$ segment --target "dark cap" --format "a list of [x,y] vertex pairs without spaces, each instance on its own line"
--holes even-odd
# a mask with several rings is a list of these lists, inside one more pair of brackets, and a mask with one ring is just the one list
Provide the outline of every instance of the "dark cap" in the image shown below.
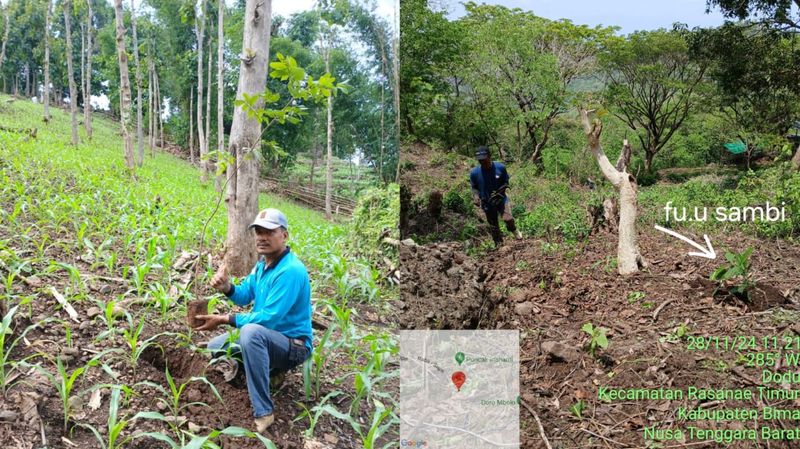
[[484,146],[479,146],[476,151],[475,156],[478,161],[484,160],[490,157],[490,152],[488,148]]

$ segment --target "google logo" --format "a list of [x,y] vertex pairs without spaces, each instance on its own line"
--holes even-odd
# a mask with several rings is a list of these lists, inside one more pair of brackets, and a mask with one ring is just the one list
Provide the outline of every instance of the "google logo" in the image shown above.
[[410,448],[418,447],[416,448],[425,447],[429,447],[427,441],[423,440],[424,441],[418,441],[402,439],[400,441],[400,446],[403,447],[412,447]]

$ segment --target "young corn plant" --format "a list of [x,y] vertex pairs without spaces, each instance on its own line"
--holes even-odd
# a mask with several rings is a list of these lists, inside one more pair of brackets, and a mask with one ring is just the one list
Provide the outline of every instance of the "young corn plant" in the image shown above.
[[76,368],[69,373],[60,357],[56,357],[56,374],[53,374],[39,365],[31,365],[44,375],[51,383],[55,388],[62,403],[63,415],[63,430],[65,434],[69,431],[68,427],[69,419],[72,414],[72,405],[70,402],[74,388],[78,379],[87,372],[89,368],[96,366],[99,362],[99,357],[105,353],[100,353],[84,365]]
[[329,344],[329,340],[336,325],[332,324],[323,335],[319,342],[314,348],[310,357],[312,363],[305,363],[303,367],[304,373],[304,383],[306,400],[310,399],[310,395],[313,382],[314,396],[315,398],[319,397],[320,388],[322,380],[322,371],[328,359],[334,350],[339,347],[341,341],[335,341]]
[[139,341],[145,324],[144,318],[142,318],[137,326],[132,325],[123,331],[123,338],[127,346],[128,346],[127,361],[133,370],[135,374],[138,361],[145,350],[152,346],[160,346],[156,341],[157,338],[165,335],[170,335],[171,333],[165,332],[156,334],[143,341]]
[[95,427],[89,424],[77,424],[80,426],[86,428],[92,432],[101,449],[120,449],[126,446],[133,438],[133,436],[122,438],[121,434],[130,422],[123,418],[119,419],[120,396],[122,388],[118,384],[111,387],[111,394],[109,406],[109,411],[105,436],[101,435],[101,432]]
[[[375,449],[375,445],[379,438],[393,427],[399,424],[399,420],[393,410],[385,407],[380,401],[374,400],[375,409],[371,420],[370,427],[365,430],[355,417],[349,414],[341,413],[333,404],[322,403],[309,410],[314,413],[313,421],[315,426],[321,415],[326,413],[349,424],[360,438],[362,446],[366,449]],[[305,432],[307,437],[313,435],[313,426]],[[311,417],[310,413],[304,410],[300,417]],[[389,447],[397,443],[390,443]],[[389,421],[384,423],[388,417]]]
[[[149,437],[168,444],[170,449],[221,449],[221,447],[212,440],[221,436],[242,437],[259,440],[267,449],[277,449],[274,443],[267,438],[259,434],[240,427],[230,426],[222,430],[215,430],[206,435],[195,435],[183,430],[183,437],[179,443],[165,434],[154,432],[148,432],[136,434],[133,438]],[[142,414],[141,412],[137,417]]]
[[[18,364],[24,363],[27,358],[33,357],[33,355],[18,361],[11,360],[10,356],[14,348],[25,336],[30,331],[48,320],[30,325],[18,336],[7,343],[7,339],[14,333],[12,327],[13,319],[21,304],[18,304],[10,309],[2,319],[2,323],[0,323],[0,392],[4,396],[7,390],[13,385],[12,374]],[[29,297],[26,301],[30,301]]]
[[[209,407],[209,405],[203,402],[192,402],[181,405],[181,396],[188,385],[194,382],[201,382],[208,385],[215,397],[222,403],[222,399],[215,386],[204,377],[192,377],[180,385],[176,384],[167,367],[165,375],[169,387],[169,391],[161,385],[148,381],[140,382],[140,385],[145,385],[154,388],[162,394],[162,397],[157,397],[156,400],[165,405],[171,416],[169,417],[157,412],[151,411],[140,412],[133,419],[141,418],[161,421],[167,423],[173,433],[178,439],[181,449],[187,444],[186,437],[192,435],[181,429],[178,421],[181,411],[190,406],[195,405]],[[165,442],[170,442],[153,435],[147,435]],[[198,448],[203,446],[193,446]],[[168,439],[174,443],[174,440]]]

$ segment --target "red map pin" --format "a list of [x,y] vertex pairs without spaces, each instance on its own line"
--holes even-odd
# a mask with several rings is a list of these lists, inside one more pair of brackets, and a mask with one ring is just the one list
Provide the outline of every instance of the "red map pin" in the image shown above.
[[460,371],[456,371],[451,377],[452,382],[453,382],[457,389],[457,391],[460,391],[461,386],[465,383],[466,377],[465,373],[464,373]]

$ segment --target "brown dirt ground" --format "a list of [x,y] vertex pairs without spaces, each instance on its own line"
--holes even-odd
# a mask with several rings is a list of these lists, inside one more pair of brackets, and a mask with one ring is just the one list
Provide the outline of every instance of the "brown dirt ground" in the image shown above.
[[[51,449],[72,449],[71,443],[87,448],[100,447],[90,431],[74,424],[91,424],[105,434],[109,405],[109,390],[104,388],[100,407],[94,410],[86,406],[90,396],[86,389],[99,384],[122,384],[130,386],[143,381],[152,381],[168,389],[164,370],[168,367],[178,386],[193,376],[206,376],[215,386],[222,398],[221,403],[204,383],[191,382],[181,397],[181,405],[199,401],[209,406],[190,405],[180,413],[187,418],[183,430],[191,423],[199,427],[201,436],[230,425],[254,430],[250,401],[244,381],[225,383],[220,372],[207,368],[211,357],[198,351],[197,346],[221,332],[222,328],[214,332],[194,332],[191,336],[192,345],[174,335],[160,336],[157,341],[164,352],[153,347],[145,351],[134,368],[122,355],[108,355],[102,359],[118,377],[113,378],[98,366],[90,368],[84,376],[79,377],[73,390],[74,410],[67,435],[62,430],[63,414],[60,398],[48,379],[30,367],[17,370],[5,397],[0,396],[0,411],[17,414],[12,421],[0,419],[0,448],[39,448],[44,440]],[[99,319],[87,319],[87,310],[95,305],[90,301],[71,301],[82,323],[71,322],[63,310],[55,310],[56,300],[44,292],[53,286],[62,293],[68,289],[69,280],[63,275],[55,273],[38,280],[41,288],[20,283],[14,285],[15,293],[29,295],[39,292],[39,298],[20,309],[15,317],[13,338],[34,322],[50,318],[71,323],[72,348],[67,347],[65,326],[55,321],[33,329],[11,352],[10,359],[15,361],[31,356],[28,362],[46,367],[51,373],[55,372],[55,357],[67,354],[67,372],[83,365],[98,352],[114,349],[128,350],[121,335],[97,342],[94,338],[107,328]],[[305,439],[303,433],[309,425],[307,419],[293,421],[302,411],[301,403],[310,409],[319,401],[305,399],[301,366],[287,373],[283,386],[273,392],[277,420],[264,435],[272,440],[278,448],[305,449],[362,448],[358,435],[344,422],[323,414],[316,427],[314,439]],[[352,383],[338,383],[337,378],[352,362],[345,353],[338,353],[328,360],[324,369],[320,397],[335,389],[345,392],[329,402],[341,410],[347,410],[354,395]],[[163,324],[141,304],[131,303],[127,309],[134,317],[148,316],[140,341],[161,332],[188,333],[185,314],[177,313],[173,319]],[[154,388],[138,386],[127,404],[120,408],[120,418],[130,419],[139,411],[158,411],[168,415],[168,410],[155,399],[161,395]],[[106,300],[126,292],[126,284],[100,281],[96,286],[90,281],[89,295]],[[130,422],[122,437],[145,431],[161,432],[173,436],[166,425],[158,421],[141,419]],[[264,448],[257,440],[223,437],[217,442],[224,448]],[[124,446],[136,449],[165,448],[167,444],[148,438],[140,438]],[[361,424],[371,420],[371,407],[364,406],[358,418]],[[399,386],[395,380],[387,386],[389,392],[396,396]],[[76,260],[77,267],[84,273],[88,273],[88,265]],[[115,324],[120,329],[128,328],[121,316]],[[69,254],[47,254],[68,261]],[[387,444],[391,432],[379,441]],[[377,313],[367,310],[365,314],[369,318]],[[331,339],[339,338],[336,330]]]
[[[401,247],[401,267],[404,285],[397,311],[398,320],[405,328],[481,329],[519,329],[521,345],[521,440],[523,448],[546,448],[533,415],[540,417],[545,435],[553,448],[644,448],[643,427],[656,425],[662,428],[684,428],[686,424],[675,417],[679,405],[698,406],[690,400],[683,404],[653,401],[599,402],[598,386],[654,388],[658,386],[732,388],[759,385],[761,369],[744,367],[740,355],[731,351],[688,351],[686,339],[669,339],[683,323],[689,336],[765,336],[800,335],[798,306],[800,302],[797,270],[800,265],[800,246],[782,241],[766,241],[743,235],[710,235],[719,256],[716,261],[687,256],[688,246],[654,230],[642,230],[639,245],[650,267],[628,278],[618,275],[612,263],[616,254],[616,236],[608,233],[593,235],[586,244],[555,249],[540,240],[508,241],[496,250],[475,259],[466,255],[460,243],[436,243]],[[758,285],[751,302],[744,302],[708,281],[709,274],[722,263],[725,250],[741,251],[753,246],[752,271]],[[580,326],[588,322],[607,328],[610,346],[593,357],[585,349],[589,339]],[[543,342],[559,342],[566,348],[566,361],[542,349]],[[587,403],[581,420],[572,415],[569,408],[580,399]],[[672,441],[655,447],[720,447],[717,443],[685,445]],[[735,428],[736,423],[697,422],[698,427]],[[797,442],[772,441],[769,448],[797,448]],[[800,422],[774,421],[771,427],[800,428]],[[729,447],[750,448],[758,443],[740,442]],[[739,406],[765,406],[756,402]],[[712,401],[703,407],[720,407]],[[786,403],[769,405],[800,406]]]

